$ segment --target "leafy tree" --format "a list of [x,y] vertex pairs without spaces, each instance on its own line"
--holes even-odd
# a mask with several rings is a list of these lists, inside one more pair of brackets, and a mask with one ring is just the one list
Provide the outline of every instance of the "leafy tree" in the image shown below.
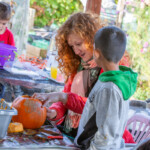
[[83,7],[80,1],[81,0],[30,0],[30,4],[32,8],[34,8],[36,10],[35,25],[36,26],[42,27],[48,25],[53,24],[51,23],[62,24],[68,17],[68,16],[74,12],[79,11],[83,9]]

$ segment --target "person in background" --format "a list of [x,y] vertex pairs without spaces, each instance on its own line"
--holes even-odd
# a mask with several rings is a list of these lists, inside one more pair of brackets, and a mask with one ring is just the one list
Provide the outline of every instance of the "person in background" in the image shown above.
[[[15,46],[14,36],[13,35],[11,31],[7,28],[7,23],[8,25],[10,18],[11,20],[11,7],[8,3],[2,2],[0,2],[0,43],[9,44],[7,45]],[[1,81],[0,85],[3,89],[4,86],[4,94],[3,98],[7,101],[11,102],[12,100],[13,99],[18,96],[22,94],[20,86],[16,85],[17,86],[13,86],[7,83],[2,83]],[[12,93],[13,90],[13,95]]]
[[12,33],[7,27],[7,25],[9,21],[11,18],[11,9],[10,5],[4,2],[0,2],[0,43],[8,44],[14,46],[15,46],[15,43],[14,38]]
[[[70,16],[66,22],[61,26],[57,32],[56,39],[56,46],[58,50],[58,55],[57,59],[59,64],[59,68],[62,72],[67,78],[63,92],[45,93],[34,93],[33,96],[34,97],[44,101],[45,102],[44,106],[48,107],[47,110],[47,118],[51,121],[55,121],[61,131],[70,136],[75,137],[77,133],[77,130],[83,109],[90,92],[93,87],[98,79],[99,75],[104,71],[101,67],[98,67],[93,59],[93,52],[94,36],[97,31],[105,25],[100,21],[99,16],[87,13],[78,12]],[[126,57],[123,57],[119,65],[129,65]],[[50,107],[49,102],[54,102]],[[133,139],[131,133],[129,136]],[[67,103],[63,103],[64,100]],[[125,132],[126,134],[126,129]]]

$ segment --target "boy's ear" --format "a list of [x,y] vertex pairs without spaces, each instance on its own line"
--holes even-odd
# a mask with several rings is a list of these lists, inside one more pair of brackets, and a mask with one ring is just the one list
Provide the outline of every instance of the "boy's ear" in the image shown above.
[[101,54],[99,50],[94,50],[94,56],[96,59],[100,58]]

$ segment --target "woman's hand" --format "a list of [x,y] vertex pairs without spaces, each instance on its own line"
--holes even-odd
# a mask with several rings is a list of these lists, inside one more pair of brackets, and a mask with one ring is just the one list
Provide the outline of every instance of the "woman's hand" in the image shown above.
[[88,67],[93,68],[97,67],[97,65],[94,59],[93,59],[87,63],[91,66]]
[[82,63],[82,66],[86,69],[93,68],[97,67],[97,65],[94,59],[91,60],[86,63]]
[[61,101],[64,105],[65,103],[66,105],[68,97],[67,93],[59,92],[53,92],[51,93],[34,93],[32,97],[35,98],[36,98],[42,101],[43,102],[43,106],[48,107],[49,105],[49,103],[53,103]]
[[48,100],[48,97],[49,93],[34,93],[32,96],[32,97],[40,100],[41,102],[42,100],[42,103]]
[[52,119],[56,118],[57,114],[57,111],[54,109],[50,109],[46,107],[47,113],[47,117],[48,119]]

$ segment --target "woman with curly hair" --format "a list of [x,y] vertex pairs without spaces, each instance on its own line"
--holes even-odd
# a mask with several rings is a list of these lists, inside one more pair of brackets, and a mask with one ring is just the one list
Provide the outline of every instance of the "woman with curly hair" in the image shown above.
[[[96,82],[98,78],[99,74],[103,72],[102,68],[98,68],[95,63],[93,59],[93,50],[94,36],[97,31],[104,26],[101,22],[99,16],[86,13],[79,12],[72,15],[69,18],[59,29],[56,36],[56,47],[58,50],[58,55],[57,60],[59,64],[59,68],[66,77],[66,83],[63,92],[45,93],[36,93],[32,96],[44,101],[45,101],[44,106],[48,106],[49,102],[53,103],[47,110],[47,118],[52,121],[56,121],[58,126],[58,124],[62,124],[58,128],[63,132],[64,132],[70,136],[75,137],[76,135],[80,119],[85,103],[90,92]],[[123,65],[128,65],[125,58],[121,63]]]

